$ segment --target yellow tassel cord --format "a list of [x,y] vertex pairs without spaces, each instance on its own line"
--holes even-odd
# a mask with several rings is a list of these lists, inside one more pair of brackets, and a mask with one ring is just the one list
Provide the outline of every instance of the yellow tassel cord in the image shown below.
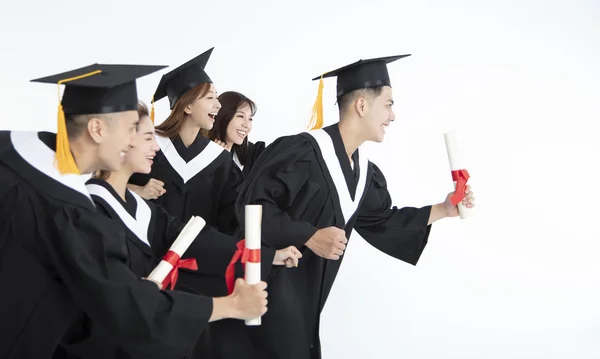
[[151,107],[150,118],[153,124],[154,124],[155,116],[154,101],[154,97],[152,97],[151,103]]
[[61,102],[60,85],[67,82],[73,81],[101,73],[101,69],[96,71],[70,78],[61,80],[58,83],[58,123],[56,139],[56,155],[55,153],[56,166],[61,174],[81,174],[72,155],[68,138],[65,116]]
[[315,103],[313,107],[311,119],[310,124],[310,130],[314,130],[322,128],[323,124],[323,102],[322,97],[324,84],[323,79],[323,75],[322,75],[319,82],[318,90],[318,94]]

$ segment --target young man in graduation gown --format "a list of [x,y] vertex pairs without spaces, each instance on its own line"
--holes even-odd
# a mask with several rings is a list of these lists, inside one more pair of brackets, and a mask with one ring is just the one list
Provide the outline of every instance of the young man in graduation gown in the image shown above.
[[[458,216],[458,210],[451,202],[452,193],[441,203],[420,208],[393,206],[384,175],[378,167],[367,159],[360,146],[367,141],[383,142],[386,127],[395,119],[392,109],[393,99],[387,64],[404,56],[362,60],[326,74],[321,77],[337,76],[337,96],[340,115],[340,122],[319,130],[322,117],[318,119],[316,129],[296,135],[281,137],[268,146],[252,169],[247,180],[241,188],[236,208],[237,214],[243,228],[243,209],[245,204],[261,204],[263,208],[262,238],[264,245],[279,249],[293,244],[303,252],[303,261],[296,270],[280,271],[269,280],[269,312],[264,316],[260,327],[249,329],[249,334],[258,349],[257,357],[296,359],[320,358],[319,325],[320,315],[340,266],[347,241],[353,228],[372,245],[387,254],[415,266],[427,243],[432,223],[442,218]],[[472,194],[468,187],[462,201],[472,207]],[[322,81],[315,108],[321,108]]]
[[98,169],[114,170],[119,168],[123,155],[127,152],[138,121],[136,79],[159,70],[160,66],[112,65],[94,65],[34,81],[67,85],[59,109],[57,135],[44,132],[0,132],[0,281],[5,289],[0,296],[0,358],[52,358],[61,343],[74,343],[87,334],[81,331],[83,319],[88,318],[118,344],[132,353],[161,358],[182,357],[194,344],[208,322],[225,318],[250,318],[266,310],[264,284],[251,287],[240,281],[237,296],[215,299],[185,293],[160,291],[157,284],[134,275],[126,266],[125,232],[113,221],[96,211],[85,185],[90,173]]

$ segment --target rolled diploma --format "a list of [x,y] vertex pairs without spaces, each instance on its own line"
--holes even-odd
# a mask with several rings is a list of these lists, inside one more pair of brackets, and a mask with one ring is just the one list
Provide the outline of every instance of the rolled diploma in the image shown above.
[[[465,169],[462,156],[461,157],[459,142],[458,138],[457,133],[452,131],[444,134],[447,152],[450,165],[451,171]],[[461,219],[464,219],[470,217],[472,213],[471,209],[466,207],[461,201],[457,206],[458,206],[459,215]],[[454,188],[456,189],[457,182],[454,180]]]
[[[181,258],[185,252],[201,231],[206,223],[204,219],[195,215],[188,222],[184,228],[180,233],[170,248],[170,250],[176,253]],[[151,273],[148,278],[162,283],[173,268],[171,264],[164,260],[163,259]]]
[[[261,233],[262,211],[262,205],[245,205],[245,245],[248,250],[261,249]],[[249,284],[253,285],[259,283],[261,279],[261,263],[252,263],[248,261],[245,264],[245,281]],[[247,326],[256,326],[261,325],[261,317],[259,317],[244,321]]]

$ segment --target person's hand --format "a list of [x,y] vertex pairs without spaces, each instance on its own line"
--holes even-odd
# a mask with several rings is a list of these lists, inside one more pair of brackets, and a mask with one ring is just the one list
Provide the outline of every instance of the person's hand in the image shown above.
[[219,140],[219,139],[215,139],[212,141],[224,148],[228,151],[231,151],[231,145],[228,145],[224,142]]
[[296,267],[298,266],[298,260],[302,257],[302,253],[294,246],[290,246],[281,250],[277,250],[273,261],[273,265],[285,265],[287,268]]
[[[458,206],[451,203],[451,198],[454,194],[454,192],[450,192],[443,203],[443,207],[445,211],[446,217],[454,217],[459,216]],[[471,186],[467,184],[465,193],[465,197],[462,202],[467,208],[471,208],[475,206],[473,193],[471,190]]]
[[233,301],[234,311],[234,318],[239,319],[247,320],[262,316],[267,312],[267,301],[266,282],[262,281],[254,285],[247,284],[244,279],[238,278],[235,282],[234,289],[230,297]]
[[334,226],[320,229],[304,244],[316,254],[326,259],[339,260],[343,254],[348,241],[345,235],[345,231]]
[[148,181],[146,185],[142,187],[141,186],[129,185],[128,186],[130,189],[141,197],[148,200],[152,199],[156,199],[166,193],[166,191],[164,188],[164,183],[161,181],[153,178]]

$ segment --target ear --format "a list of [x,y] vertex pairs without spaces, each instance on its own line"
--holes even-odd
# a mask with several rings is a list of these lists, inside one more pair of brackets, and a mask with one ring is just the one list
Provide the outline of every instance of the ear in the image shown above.
[[187,115],[191,115],[192,111],[192,104],[188,104],[184,110],[184,113]]
[[364,117],[366,113],[368,110],[369,104],[365,97],[360,96],[356,99],[355,104],[355,109],[357,113],[360,117]]
[[94,142],[99,144],[103,142],[106,135],[107,129],[107,125],[104,120],[96,117],[92,117],[94,118],[89,119],[87,125],[87,131],[90,136]]

